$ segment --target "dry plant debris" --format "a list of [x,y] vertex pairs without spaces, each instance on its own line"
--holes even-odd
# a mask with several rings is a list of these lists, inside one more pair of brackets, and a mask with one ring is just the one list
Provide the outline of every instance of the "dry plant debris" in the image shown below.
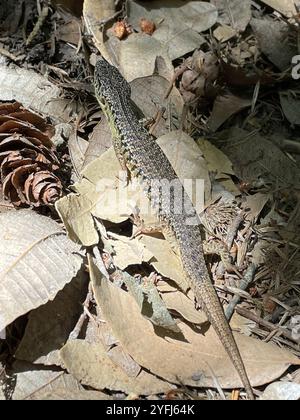
[[[295,0],[219,0],[183,2],[179,0],[119,0],[50,1],[46,0],[0,0],[0,395],[0,399],[231,399],[244,398],[237,375],[201,309],[195,308],[193,293],[188,288],[179,257],[160,233],[138,235],[137,221],[152,227],[156,220],[147,212],[148,204],[136,185],[119,182],[120,166],[113,149],[110,130],[94,99],[92,85],[93,69],[98,53],[117,66],[130,83],[137,113],[162,148],[181,179],[204,180],[203,208],[199,208],[208,251],[221,250],[220,255],[208,255],[207,260],[215,286],[234,332],[258,399],[299,400],[300,312],[299,267],[300,197],[299,79],[300,75],[300,3]],[[30,205],[31,209],[13,209]]]

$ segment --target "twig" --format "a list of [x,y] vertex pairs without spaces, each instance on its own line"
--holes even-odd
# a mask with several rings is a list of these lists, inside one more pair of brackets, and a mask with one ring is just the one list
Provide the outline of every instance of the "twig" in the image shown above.
[[[94,246],[93,249],[94,257],[95,255],[94,262],[95,264],[105,278],[109,279],[110,276],[108,271],[109,269],[109,267],[105,265],[105,260],[101,255],[99,248],[96,246]],[[104,255],[108,255],[110,254],[106,254]]]
[[281,146],[284,151],[296,154],[300,154],[300,143],[297,141],[287,140],[283,140]]
[[114,13],[114,14],[106,18],[102,19],[99,23],[102,28],[107,24],[112,21],[117,17],[121,15],[123,12],[123,10],[121,10]]
[[87,316],[87,310],[93,298],[93,295],[91,283],[89,283],[89,289],[85,300],[83,304],[83,312],[80,316],[79,319],[76,324],[69,336],[69,340],[73,340],[77,339],[81,331],[83,325]]
[[79,37],[78,44],[75,52],[76,56],[78,54],[83,44],[82,33],[82,29],[80,24],[78,21]]
[[[108,16],[100,21],[99,23],[102,30],[108,23],[109,23],[119,16],[120,16],[121,14],[124,19],[127,15],[127,2],[122,2],[121,7],[122,8],[118,11],[114,11],[116,12],[109,16]],[[108,3],[105,8],[113,10],[112,9],[116,10],[120,2],[118,1],[110,0],[109,5]]]
[[46,3],[43,7],[40,14],[38,19],[33,29],[27,38],[26,42],[26,46],[29,46],[32,42],[39,32],[44,22],[47,17],[49,12],[49,8],[48,1],[46,1]]
[[[240,290],[245,291],[250,283],[251,283],[253,279],[255,274],[256,268],[255,264],[251,264],[248,268],[245,274],[243,279],[241,281],[239,287]],[[236,306],[239,302],[240,300],[240,296],[236,295],[235,294],[225,311],[225,315],[228,320],[230,320],[232,316]]]
[[150,134],[152,135],[158,125],[161,120],[162,117],[166,110],[166,108],[165,107],[161,107],[157,112],[154,118],[154,122],[149,131]]
[[6,57],[15,62],[22,60],[24,57],[24,55],[17,56],[5,49],[6,48],[0,47],[0,55],[2,55]]
[[293,337],[291,333],[282,327],[279,327],[259,317],[252,312],[243,308],[236,308],[236,312],[242,316],[253,321],[271,331],[277,330],[279,332],[285,337],[291,341],[292,341],[299,345],[300,340]]
[[229,227],[228,230],[226,241],[226,242],[228,249],[231,249],[232,245],[238,229],[244,218],[244,213],[241,211],[240,211]]
[[61,372],[60,372],[53,378],[42,385],[36,389],[31,393],[23,398],[23,400],[28,400],[35,395],[35,394],[44,389],[48,386],[52,384],[54,382],[59,378],[63,376],[66,373],[63,371]]
[[210,365],[206,362],[207,365],[213,379],[213,381],[217,390],[218,390],[220,397],[224,400],[226,400],[226,397],[220,384],[218,379]]
[[188,69],[188,66],[185,64],[181,64],[175,71],[170,83],[170,84],[164,96],[164,99],[167,99],[171,92],[174,86],[174,84],[178,78],[179,77]]
[[256,84],[253,95],[252,102],[251,110],[251,114],[253,114],[255,110],[255,108],[259,94],[260,88],[261,86],[260,79]]
[[[285,338],[280,335],[276,335],[273,341],[279,344],[289,348],[292,349],[294,354],[299,357],[300,355],[300,349],[299,344],[292,343],[291,341]],[[252,329],[251,327],[251,332],[255,335],[259,337],[263,340],[265,340],[269,333],[268,331],[264,330],[259,327],[253,327]]]

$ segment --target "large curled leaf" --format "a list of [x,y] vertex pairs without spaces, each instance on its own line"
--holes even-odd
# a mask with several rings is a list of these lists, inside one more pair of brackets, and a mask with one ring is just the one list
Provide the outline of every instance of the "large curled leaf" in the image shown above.
[[69,240],[59,224],[30,210],[8,212],[0,215],[0,331],[17,318],[33,309],[38,307],[53,299],[64,286],[71,281],[81,267],[82,259],[79,255],[79,246]]
[[[132,356],[135,361],[152,373],[170,382],[199,387],[215,387],[215,382],[211,374],[212,370],[223,388],[232,388],[241,386],[240,380],[229,358],[215,333],[211,328],[203,335],[193,330],[186,324],[182,322],[178,325],[185,339],[170,336],[165,339],[154,333],[152,324],[143,317],[137,304],[130,294],[118,288],[101,276],[97,268],[90,264],[93,287],[96,299],[103,312],[105,319],[110,325],[115,335],[120,341],[127,352]],[[274,345],[267,343],[239,334],[234,334],[248,373],[252,386],[259,386],[272,381],[282,375],[290,364],[298,364],[298,358],[291,353]]]

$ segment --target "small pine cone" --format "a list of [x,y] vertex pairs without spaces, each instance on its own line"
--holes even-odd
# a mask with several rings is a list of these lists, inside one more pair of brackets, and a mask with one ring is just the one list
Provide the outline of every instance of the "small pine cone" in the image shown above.
[[11,201],[14,206],[32,205],[38,207],[42,205],[51,205],[62,195],[62,186],[61,182],[55,173],[59,167],[59,162],[55,152],[55,148],[50,138],[53,134],[53,127],[47,124],[43,118],[25,109],[17,102],[13,103],[4,103],[0,104],[0,179],[2,184],[4,196]]

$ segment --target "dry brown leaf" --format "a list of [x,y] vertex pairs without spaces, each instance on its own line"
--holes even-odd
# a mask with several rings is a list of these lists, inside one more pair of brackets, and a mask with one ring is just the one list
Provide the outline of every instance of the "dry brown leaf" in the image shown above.
[[288,17],[290,17],[296,14],[297,12],[294,0],[261,0],[262,2],[271,7],[275,10],[279,12]]
[[112,35],[108,32],[109,37],[107,44],[110,45],[110,49],[117,50],[118,52],[118,63],[123,75],[129,83],[130,82],[138,78],[151,76],[155,71],[157,57],[162,57],[167,67],[170,78],[173,71],[172,62],[166,53],[162,44],[153,36],[155,35],[150,36],[143,33],[140,34],[134,33],[124,40],[120,41],[116,45],[116,38],[112,39]]
[[271,198],[271,194],[266,194],[259,193],[249,196],[247,196],[244,203],[243,204],[243,208],[245,209],[246,213],[246,218],[252,222],[252,223],[256,221],[263,209],[267,203]]
[[133,199],[136,195],[141,196],[145,203],[146,199],[143,193],[138,194],[131,184],[126,187],[122,184],[122,189],[117,189],[118,181],[118,176],[120,176],[120,165],[117,159],[113,147],[102,154],[102,156],[93,161],[84,169],[83,173],[84,179],[80,182],[75,184],[73,188],[76,192],[66,196],[56,202],[56,208],[65,225],[71,239],[77,242],[80,242],[86,246],[90,246],[98,243],[99,239],[93,216],[116,223],[119,223],[127,219],[132,213],[136,203]]
[[290,123],[291,124],[296,125],[300,125],[300,92],[298,91],[288,90],[286,91],[281,91],[280,94],[280,102],[285,116]]
[[85,169],[89,163],[90,163],[109,149],[112,145],[111,131],[108,122],[106,118],[101,118],[101,120],[94,128],[89,138],[88,146],[84,154],[84,160],[83,164],[82,169]]
[[[166,305],[168,309],[179,314],[186,320],[191,323],[196,324],[201,324],[207,321],[207,317],[203,312],[196,309],[195,307],[194,300],[189,299],[186,295],[180,292],[176,289],[170,290],[170,286],[168,285],[159,283],[158,289],[161,293],[162,298]],[[167,287],[165,289],[164,285]]]
[[130,83],[131,87],[131,96],[132,100],[142,112],[146,118],[155,118],[159,110],[164,107],[168,110],[164,112],[162,119],[160,118],[156,127],[152,134],[156,137],[159,137],[169,132],[170,128],[174,128],[179,123],[183,110],[184,102],[180,93],[175,86],[171,91],[166,101],[165,96],[170,86],[170,82],[158,75],[154,75],[149,77],[139,78],[134,80]]
[[175,130],[161,137],[157,141],[159,145],[163,150],[178,176],[183,184],[186,180],[203,181],[204,191],[201,191],[204,197],[195,196],[199,191],[194,190],[192,195],[187,191],[195,207],[199,214],[202,213],[204,202],[200,203],[202,198],[208,201],[211,197],[211,188],[210,179],[207,166],[201,150],[192,138],[181,130]]
[[[276,144],[264,137],[256,133],[250,133],[237,127],[233,127],[232,129],[223,131],[219,136],[219,140],[216,141],[216,145],[220,144],[221,149],[233,163],[233,168],[237,176],[245,182],[250,182],[254,186],[259,186],[272,184],[278,186],[287,186],[291,185],[295,187],[300,186],[300,175],[298,166],[278,148]],[[224,137],[226,140],[226,145],[223,141]],[[283,172],[282,168],[287,168]]]
[[13,365],[11,373],[12,377],[15,378],[15,385],[12,389],[12,400],[39,400],[44,392],[55,393],[57,389],[62,390],[68,393],[83,391],[83,387],[79,383],[72,375],[67,374],[63,371],[46,369],[21,361],[17,361]]
[[114,61],[115,57],[114,54],[110,54],[112,51],[108,52],[106,43],[104,42],[105,34],[101,27],[100,23],[105,21],[113,16],[115,12],[115,4],[114,0],[85,0],[83,6],[83,18],[88,32],[93,38],[96,46],[100,52],[103,57],[109,61]]
[[185,291],[189,288],[184,271],[183,272],[182,264],[179,257],[175,254],[169,242],[162,238],[152,235],[144,235],[140,237],[140,240],[153,255],[153,258],[149,262],[154,267],[157,272],[166,277],[176,282],[176,283],[181,289]]
[[83,168],[84,163],[87,151],[89,147],[89,142],[81,137],[74,130],[70,135],[68,141],[68,148],[72,165],[73,176],[72,179],[73,182],[78,181],[80,177],[80,173]]
[[[258,41],[261,52],[266,55],[273,64],[282,71],[286,70],[290,67],[292,58],[298,54],[296,42],[292,43],[291,41],[293,33],[292,27],[282,21],[276,21],[273,19],[265,18],[263,19],[251,19],[251,26],[255,35],[255,36]],[[296,29],[294,33],[296,39]]]
[[211,0],[211,3],[215,5],[219,13],[218,20],[219,23],[230,25],[231,28],[236,30],[239,32],[243,32],[246,28],[251,19],[251,0],[245,0],[241,1],[239,0]]
[[[128,23],[132,24],[137,33],[133,33],[125,39],[120,40],[114,35],[114,31],[110,29],[104,32],[106,39],[104,43],[102,34],[97,34],[94,30],[94,35],[97,39],[98,47],[105,57],[110,56],[110,61],[117,62],[123,74],[129,82],[139,77],[144,77],[153,75],[158,57],[163,57],[169,76],[171,80],[173,71],[172,60],[173,60],[199,47],[205,40],[199,33],[208,29],[215,24],[217,17],[217,12],[214,6],[206,2],[197,1],[192,4],[184,4],[177,0],[173,0],[171,6],[168,1],[163,0],[155,1],[139,3],[131,1],[127,1],[127,11]],[[155,25],[156,29],[150,36],[140,30],[139,23],[141,18],[151,21]],[[87,17],[85,13],[85,19],[89,27],[94,18]]]
[[75,277],[83,263],[80,254],[80,247],[69,240],[60,225],[47,217],[41,216],[30,210],[21,210],[19,211],[11,211],[0,215],[0,331],[18,317],[52,300],[61,289]]
[[61,351],[61,356],[68,371],[81,382],[81,383],[99,390],[106,389],[128,393],[133,393],[147,395],[164,392],[170,389],[171,385],[142,370],[137,377],[129,377],[119,366],[115,365],[105,352],[100,344],[90,344],[82,340],[72,340],[67,343]]
[[[90,268],[94,291],[97,302],[101,309],[106,320],[111,326],[114,333],[131,356],[139,363],[148,370],[171,382],[195,386],[215,387],[215,382],[211,375],[211,368],[223,388],[232,388],[241,386],[240,380],[231,362],[216,335],[211,327],[204,335],[195,333],[192,329],[183,323],[178,324],[185,338],[185,342],[173,338],[164,339],[154,333],[151,323],[143,318],[136,302],[128,293],[116,287],[105,279],[90,261]],[[292,364],[298,364],[299,360],[293,354],[274,345],[265,343],[239,334],[234,334],[250,379],[253,386],[263,385],[277,378]]]
[[230,325],[232,329],[241,333],[247,336],[251,336],[252,334],[253,329],[257,326],[255,322],[240,315],[236,312],[234,312],[230,321]]
[[77,276],[72,282],[64,287],[53,300],[31,312],[26,327],[25,332],[16,352],[14,356],[18,359],[38,364],[62,366],[61,360],[58,352],[67,340],[82,312],[82,303],[86,297],[87,289],[87,277],[83,273]]
[[79,43],[81,35],[80,32],[80,21],[73,18],[73,19],[67,22],[66,21],[64,25],[59,26],[57,33],[57,38],[67,43],[70,43],[77,46]]
[[[221,150],[216,147],[210,142],[204,139],[198,139],[197,142],[201,151],[203,154],[209,172],[214,174],[214,183],[219,185],[219,192],[221,184],[224,188],[235,196],[241,193],[232,180],[231,175],[235,175],[232,163],[228,157]],[[215,201],[220,195],[220,191],[216,196],[216,191],[213,191],[212,196],[212,201]]]
[[16,100],[21,103],[27,108],[39,112],[52,118],[55,123],[66,123],[57,129],[68,129],[64,126],[69,126],[70,116],[75,116],[75,114],[73,106],[69,100],[60,98],[61,92],[58,86],[49,82],[49,80],[35,72],[24,69],[4,66],[0,66],[0,100],[5,101],[9,101]]
[[217,15],[216,9],[213,5],[206,2],[199,1],[191,3],[184,3],[177,0],[173,0],[171,5],[167,0],[159,0],[145,1],[139,3],[129,0],[129,20],[136,30],[139,28],[139,21],[141,17],[151,20],[157,25],[156,29],[151,37],[159,41],[170,58],[172,60],[182,56],[200,46],[203,40],[199,32],[205,31],[210,28],[216,23]]
[[129,354],[125,352],[121,345],[116,344],[118,345],[115,345],[107,351],[107,354],[114,364],[122,368],[122,369],[129,377],[133,377],[133,378],[137,377],[141,370],[141,367],[133,360]]
[[149,262],[153,255],[141,241],[137,238],[133,238],[131,239],[125,236],[109,233],[109,236],[112,238],[109,242],[115,253],[114,262],[117,267],[122,270],[126,269],[129,265],[142,264],[142,262]]
[[252,102],[252,98],[246,99],[239,97],[230,93],[225,96],[218,96],[215,101],[211,115],[208,122],[209,126],[212,131],[217,131],[220,126],[225,122],[232,116],[244,109],[251,106]]
[[70,239],[77,243],[81,243],[86,246],[91,246],[97,244],[99,241],[98,231],[96,229],[92,214],[97,202],[99,195],[95,190],[95,186],[84,178],[80,183],[74,185],[73,188],[77,190],[77,194],[73,193],[69,194],[56,202],[55,205],[58,212],[64,224]]

